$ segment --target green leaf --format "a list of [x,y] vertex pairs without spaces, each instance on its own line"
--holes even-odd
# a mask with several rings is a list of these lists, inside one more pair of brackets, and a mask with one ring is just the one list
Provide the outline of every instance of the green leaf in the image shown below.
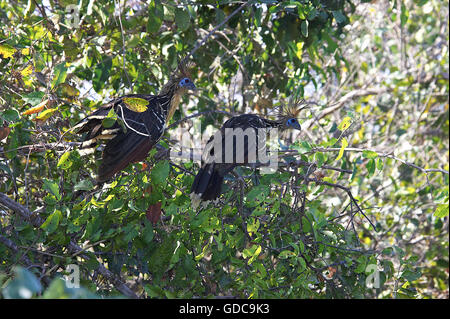
[[294,150],[295,149],[301,154],[307,153],[308,152],[312,150],[312,147],[310,143],[306,141],[302,141],[299,146],[294,146]]
[[190,17],[189,13],[185,10],[181,8],[176,8],[175,13],[175,21],[178,28],[182,31],[184,31],[188,29],[190,24]]
[[260,223],[259,219],[254,219],[254,222],[248,222],[247,225],[247,231],[249,234],[251,236],[258,231],[259,227],[260,227]]
[[374,151],[368,150],[364,150],[363,152],[363,156],[364,158],[373,159],[377,157],[378,157],[378,153]]
[[261,246],[259,245],[253,245],[253,246],[247,249],[244,249],[242,254],[245,259],[249,258],[248,262],[249,266],[260,254],[262,250]]
[[109,128],[113,126],[116,121],[118,117],[114,110],[114,108],[111,108],[107,115],[102,121],[102,126],[105,128]]
[[74,186],[74,191],[78,191],[80,190],[87,191],[92,189],[93,187],[93,185],[91,181],[89,180],[83,180],[79,182]]
[[162,184],[167,178],[169,174],[170,170],[170,166],[169,161],[165,160],[159,162],[152,168],[151,173],[151,179],[154,184]]
[[164,17],[164,11],[163,7],[160,3],[160,1],[151,1],[149,5],[148,14],[148,20],[146,28],[149,33],[154,33],[158,32],[162,24]]
[[306,262],[302,257],[298,257],[298,259],[297,259],[299,262],[301,267],[300,267],[299,271],[301,271],[305,269],[306,269],[307,265],[306,266]]
[[449,215],[449,204],[440,204],[442,205],[438,205],[438,206],[435,212],[434,211],[434,216],[436,216],[438,218],[443,218]]
[[400,14],[401,26],[403,27],[406,23],[408,19],[409,15],[409,13],[404,2],[402,0],[401,5],[401,16]]
[[384,164],[382,159],[380,158],[378,158],[377,161],[377,169],[381,171],[382,169],[383,171],[383,166]]
[[414,281],[420,278],[421,276],[421,272],[420,270],[414,271],[412,271],[408,269],[404,271],[401,276],[403,278],[410,282]]
[[25,103],[28,103],[32,105],[32,106],[36,106],[41,103],[43,98],[45,94],[44,92],[36,91],[25,95],[21,98],[23,99]]
[[326,148],[329,147],[333,146],[334,145],[339,140],[335,138],[332,138],[328,141],[327,141],[320,143],[320,145]]
[[263,199],[268,195],[269,191],[267,187],[268,186],[261,185],[259,185],[254,187],[246,194],[246,198],[247,202],[254,202],[254,201]]
[[44,179],[44,181],[43,188],[53,195],[59,200],[57,201],[61,200],[61,196],[59,192],[59,188],[58,184],[50,180],[46,179]]
[[282,250],[278,256],[278,258],[283,259],[287,259],[287,258],[296,256],[295,253],[289,250],[283,250],[283,252]]
[[61,219],[62,219],[62,215],[61,211],[57,210],[56,209],[53,213],[48,216],[46,220],[40,227],[42,229],[48,232],[49,233],[53,233],[57,229]]
[[65,82],[65,80],[67,75],[67,71],[68,69],[65,62],[63,62],[55,66],[54,70],[52,83],[51,87],[54,88],[60,84]]
[[344,23],[346,20],[346,18],[340,10],[336,11],[332,11],[333,16],[338,24]]
[[308,20],[304,20],[301,24],[301,30],[302,34],[306,37],[308,37],[308,28],[309,24]]
[[68,169],[72,164],[72,160],[71,162],[69,159],[71,152],[69,151],[70,152],[65,152],[60,158],[58,162],[57,167],[66,170],[64,169]]
[[104,88],[106,84],[108,81],[110,72],[112,65],[112,58],[110,57],[105,57],[103,61],[97,65],[97,66],[94,71],[94,76],[92,80],[92,83],[95,91],[99,92],[102,88]]
[[8,283],[6,287],[2,290],[2,294],[4,298],[9,299],[30,299],[34,294],[38,294],[42,291],[42,287],[39,281],[35,275],[28,270],[22,267],[18,266],[13,268],[14,274],[14,279]]
[[308,20],[312,20],[316,18],[318,16],[318,12],[316,8],[313,8],[308,14],[307,18]]
[[373,159],[371,159],[367,162],[366,167],[368,171],[368,175],[369,177],[374,174],[375,170],[375,160]]
[[319,168],[323,166],[322,165],[325,163],[326,159],[326,158],[324,154],[325,153],[319,152],[315,154],[315,159],[316,157],[317,164]]
[[7,121],[10,122],[15,122],[18,118],[19,120],[19,113],[17,110],[10,108],[0,113],[3,118]]

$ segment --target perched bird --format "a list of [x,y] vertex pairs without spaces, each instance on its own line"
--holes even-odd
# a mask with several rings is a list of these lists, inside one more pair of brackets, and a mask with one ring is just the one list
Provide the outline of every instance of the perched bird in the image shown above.
[[86,134],[81,147],[87,153],[94,151],[98,141],[107,140],[106,145],[103,151],[101,163],[98,170],[97,182],[101,183],[110,179],[118,172],[126,168],[129,163],[141,161],[145,159],[150,151],[157,143],[165,131],[166,125],[178,107],[182,97],[187,91],[196,89],[190,75],[192,64],[181,62],[168,81],[160,91],[158,95],[144,94],[130,94],[117,98],[102,106],[77,124],[73,129]]
[[[233,117],[226,121],[219,131],[213,136],[209,140],[203,152],[201,168],[195,178],[191,188],[191,200],[195,208],[202,201],[215,200],[220,196],[224,177],[236,167],[242,165],[246,165],[250,163],[255,163],[257,157],[266,152],[265,148],[267,131],[271,129],[277,129],[281,132],[290,129],[302,130],[297,118],[298,114],[303,108],[298,108],[299,102],[295,102],[293,106],[281,108],[276,120],[271,120],[255,114],[245,114]],[[218,150],[221,154],[215,154]]]

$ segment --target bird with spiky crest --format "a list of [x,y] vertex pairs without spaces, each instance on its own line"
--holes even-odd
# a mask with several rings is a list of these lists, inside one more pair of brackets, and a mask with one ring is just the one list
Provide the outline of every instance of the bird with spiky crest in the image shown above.
[[191,200],[195,208],[202,201],[216,200],[221,194],[224,177],[234,169],[235,167],[254,163],[261,152],[265,152],[267,130],[276,129],[281,132],[291,129],[301,130],[298,118],[300,111],[306,107],[302,100],[291,100],[289,104],[280,106],[277,110],[276,119],[269,119],[256,114],[244,114],[237,116],[231,118],[224,123],[220,130],[210,138],[203,152],[201,168],[195,178],[191,188]]
[[94,151],[99,142],[106,141],[98,171],[97,182],[102,183],[109,180],[118,172],[126,168],[128,164],[144,160],[152,148],[157,144],[164,132],[167,124],[180,104],[182,96],[190,90],[196,89],[190,74],[193,64],[182,60],[167,82],[157,95],[145,94],[130,94],[117,98],[102,106],[97,110],[79,122],[72,130],[77,130],[77,133],[85,134],[80,152],[86,154]]

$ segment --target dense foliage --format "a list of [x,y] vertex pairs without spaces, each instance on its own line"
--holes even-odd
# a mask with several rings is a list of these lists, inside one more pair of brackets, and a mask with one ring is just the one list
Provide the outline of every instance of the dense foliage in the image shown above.
[[[448,201],[449,139],[448,1],[429,0],[381,1],[208,1],[158,0],[154,1],[32,0],[24,1],[0,0],[0,197],[0,292],[3,297],[78,297],[111,296],[174,298],[229,296],[249,298],[448,298]],[[94,185],[100,152],[82,157],[76,149],[80,137],[68,130],[82,118],[113,97],[129,93],[157,93],[178,64],[193,49],[193,79],[199,91],[183,100],[158,148],[153,150],[145,163],[135,163],[98,190]],[[273,108],[293,97],[305,99],[309,108],[302,112],[302,132],[280,136],[280,166],[274,174],[259,174],[251,168],[240,168],[227,177],[226,189],[219,202],[194,210],[188,193],[199,163],[169,156],[168,149],[180,150],[185,132],[207,138],[232,114],[255,112],[270,115]],[[58,277],[72,274],[72,264],[79,268],[81,290],[68,289]],[[153,224],[147,216],[161,205],[162,218]]]

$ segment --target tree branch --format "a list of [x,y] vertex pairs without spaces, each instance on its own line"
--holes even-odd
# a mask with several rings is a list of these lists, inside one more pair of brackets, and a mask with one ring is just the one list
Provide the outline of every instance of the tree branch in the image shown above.
[[[0,204],[8,208],[16,213],[25,220],[30,222],[34,227],[39,228],[45,221],[39,216],[30,212],[27,208],[11,199],[3,193],[0,193]],[[98,271],[110,282],[113,284],[116,289],[126,296],[132,298],[139,298],[120,278],[116,276],[103,265],[104,264],[99,263]],[[83,249],[79,246],[71,239],[68,246],[69,251],[78,255],[86,260],[90,260],[92,258],[85,254]]]

